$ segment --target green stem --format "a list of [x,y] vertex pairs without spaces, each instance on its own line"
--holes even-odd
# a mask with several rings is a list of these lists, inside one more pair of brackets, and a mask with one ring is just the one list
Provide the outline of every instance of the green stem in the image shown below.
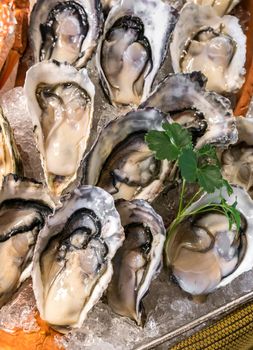
[[203,210],[208,209],[208,211],[213,210],[211,209],[219,206],[220,208],[220,206],[218,203],[217,205],[213,203],[208,203],[202,206],[197,208],[196,210],[190,211],[186,213],[184,213],[184,215],[185,217],[194,215],[198,214],[203,211]]
[[184,211],[190,207],[193,202],[194,202],[196,198],[200,196],[204,192],[203,189],[199,189],[193,196],[187,204],[183,210]]
[[[168,230],[167,232],[165,244],[165,252],[167,252],[169,245],[170,242],[172,238],[176,228],[180,222],[181,220],[179,218],[175,218],[170,225]],[[169,260],[169,256],[170,254],[165,253],[165,261],[167,266],[169,266],[170,262]]]
[[186,183],[185,179],[183,179],[182,186],[180,194],[179,207],[177,216],[178,218],[181,214],[182,209],[183,205],[183,200],[185,189]]

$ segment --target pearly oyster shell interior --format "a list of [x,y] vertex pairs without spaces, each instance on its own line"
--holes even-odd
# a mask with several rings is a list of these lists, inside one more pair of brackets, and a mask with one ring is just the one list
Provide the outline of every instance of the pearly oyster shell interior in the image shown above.
[[84,69],[77,71],[74,67],[64,64],[60,64],[52,61],[50,62],[41,62],[31,67],[27,74],[24,88],[31,117],[35,130],[35,135],[37,139],[37,147],[40,153],[46,181],[53,195],[58,196],[63,192],[66,187],[76,179],[77,171],[86,150],[92,124],[93,116],[95,88],[89,78],[86,70]]
[[34,291],[37,304],[41,317],[59,331],[64,332],[70,327],[80,327],[92,307],[98,302],[111,279],[113,272],[111,260],[124,240],[124,234],[119,215],[115,208],[113,198],[106,192],[100,188],[89,186],[82,186],[62,200],[62,206],[49,219],[45,227],[40,233],[35,249],[32,274]]
[[214,92],[210,92],[205,90],[206,80],[200,72],[194,72],[190,74],[172,74],[168,76],[159,84],[155,90],[139,108],[147,108],[149,107],[157,109],[166,115],[169,114],[171,119],[187,128],[192,133],[194,142],[196,143],[196,147],[200,147],[206,144],[212,144],[222,148],[226,147],[230,144],[234,144],[237,140],[237,131],[230,101],[226,98]]
[[100,2],[96,0],[49,0],[37,0],[32,10],[30,22],[30,42],[33,50],[35,62],[53,59],[62,62],[66,62],[78,68],[84,67],[91,56],[96,47],[98,38],[100,33],[101,19],[101,9]]
[[122,246],[117,252],[113,260],[113,265],[114,273],[107,291],[107,301],[113,311],[122,316],[126,316],[136,321],[137,325],[143,325],[145,318],[145,314],[142,303],[142,299],[147,293],[152,280],[159,271],[162,263],[162,254],[165,237],[165,230],[162,219],[153,209],[148,203],[142,200],[134,200],[130,202],[123,200],[116,201],[116,208],[120,215],[126,238]]
[[[228,220],[223,214],[212,212],[207,213],[190,221],[187,220],[179,225],[172,239],[167,244],[165,248],[166,263],[171,266],[172,272],[181,288],[192,295],[200,295],[207,294],[218,288],[225,286],[241,274],[251,269],[253,265],[253,258],[251,253],[253,245],[253,225],[252,221],[253,209],[253,202],[245,190],[239,187],[233,186],[233,195],[229,196],[224,188],[221,194],[230,205],[237,201],[237,208],[241,215],[242,221],[239,236],[235,227],[229,227]],[[189,208],[190,211],[208,203],[216,203],[220,201],[220,193],[217,192],[213,194],[206,194],[202,197]]]
[[146,132],[153,129],[161,129],[162,123],[166,120],[163,114],[154,109],[144,109],[130,112],[109,123],[99,135],[91,150],[87,155],[84,161],[84,174],[82,182],[86,184],[100,186],[111,194],[116,199],[122,198],[127,200],[136,199],[144,199],[148,201],[152,201],[164,187],[164,183],[172,172],[173,166],[167,160],[157,161],[145,142],[144,139]]
[[231,145],[228,149],[223,152],[221,156],[222,170],[223,175],[230,183],[241,186],[246,189],[246,190],[253,199],[253,132],[253,121],[251,118],[237,117],[236,120],[236,124],[238,131],[238,143],[234,145]]
[[191,3],[187,3],[180,12],[179,19],[175,27],[172,40],[170,46],[170,50],[172,61],[172,65],[175,72],[189,73],[195,71],[201,71],[207,78],[207,89],[221,93],[237,92],[244,82],[245,69],[244,68],[246,57],[246,36],[244,34],[237,18],[233,16],[229,16],[219,17],[211,6],[202,6]]
[[[96,60],[98,70],[103,87],[112,104],[117,105],[137,105],[147,97],[150,91],[154,79],[166,55],[168,44],[168,38],[175,22],[175,10],[168,4],[161,0],[153,1],[138,0],[140,1],[128,0],[123,0],[113,6],[107,17],[104,27],[104,33],[98,45]],[[156,18],[159,18],[159,25],[156,24]]]
[[42,184],[31,181],[33,180],[19,178],[15,175],[8,175],[4,179],[0,194],[0,226],[1,230],[0,237],[0,262],[1,266],[0,277],[0,307],[7,302],[23,281],[30,275],[31,269],[31,264],[35,245],[40,229],[44,226],[46,218],[54,209],[54,203],[51,199],[45,188]]
[[0,106],[0,150],[1,148],[0,157],[0,186],[1,188],[4,177],[11,173],[16,174],[22,176],[23,174],[23,168],[21,159],[16,143],[14,139],[13,132],[10,126],[8,121],[5,117]]
[[207,6],[212,6],[216,12],[219,16],[223,16],[223,15],[227,14],[232,11],[232,9],[242,0],[186,0],[189,2],[193,2],[196,4]]

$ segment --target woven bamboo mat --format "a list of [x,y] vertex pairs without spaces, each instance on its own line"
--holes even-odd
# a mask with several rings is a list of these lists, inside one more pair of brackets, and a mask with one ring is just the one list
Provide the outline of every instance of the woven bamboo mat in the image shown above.
[[213,325],[198,332],[169,349],[172,350],[253,350],[253,301],[239,308]]

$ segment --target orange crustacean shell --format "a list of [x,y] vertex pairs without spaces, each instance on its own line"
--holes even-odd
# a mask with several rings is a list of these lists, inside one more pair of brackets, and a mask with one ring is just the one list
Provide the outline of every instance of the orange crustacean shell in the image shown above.
[[241,4],[243,6],[244,10],[248,11],[251,15],[250,14],[250,19],[248,23],[248,29],[246,33],[247,37],[247,45],[246,68],[246,76],[245,83],[242,88],[239,94],[239,99],[236,107],[234,113],[237,116],[241,115],[245,115],[248,109],[249,103],[253,94],[253,38],[253,22],[252,18],[253,14],[253,1],[244,0]]
[[6,91],[10,88],[14,87],[19,63],[20,58],[25,50],[27,42],[28,23],[29,5],[29,1],[25,0],[4,0],[0,4],[0,90],[4,88]]
[[3,0],[0,4],[0,70],[1,70],[14,43],[15,39],[15,28],[16,20],[14,14],[13,7],[13,3],[11,2],[7,2],[7,0]]

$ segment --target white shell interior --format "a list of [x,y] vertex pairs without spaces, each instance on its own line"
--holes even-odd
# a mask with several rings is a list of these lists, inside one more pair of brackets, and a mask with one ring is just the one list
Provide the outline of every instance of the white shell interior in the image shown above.
[[[76,178],[76,173],[86,149],[90,133],[93,118],[95,87],[89,78],[86,69],[82,69],[78,71],[73,67],[65,64],[58,64],[54,62],[40,62],[30,68],[27,74],[25,82],[24,89],[27,100],[28,107],[33,124],[37,141],[37,147],[40,153],[46,181],[53,194],[58,195]],[[43,112],[40,106],[36,95],[38,85],[41,83],[50,86],[54,86],[67,83],[72,83],[76,84],[76,88],[70,94],[65,96],[66,102],[63,106],[59,105],[53,101],[47,107],[49,111],[47,116],[52,124],[47,138],[45,138],[42,123]],[[89,104],[83,107],[79,101],[78,96],[79,92],[78,87],[85,91],[89,97]],[[57,184],[57,175],[62,177],[60,184]]]
[[[191,3],[187,3],[182,9],[180,13],[179,19],[174,29],[172,41],[170,47],[173,68],[176,73],[182,71],[181,60],[187,47],[196,34],[211,27],[217,33],[221,32],[231,38],[234,42],[235,48],[231,61],[227,62],[224,67],[218,58],[219,53],[222,57],[225,55],[218,52],[222,49],[221,40],[210,47],[204,49],[194,57],[193,63],[198,62],[193,66],[195,70],[200,70],[208,77],[207,88],[220,93],[225,92],[237,92],[244,82],[245,71],[244,66],[246,58],[246,37],[244,34],[237,18],[232,16],[227,15],[223,17],[219,17],[211,6],[202,6]],[[191,64],[188,69],[184,68],[184,73],[191,73]]]
[[[101,238],[105,243],[108,249],[107,258],[105,262],[106,266],[105,272],[101,276],[94,286],[87,300],[83,300],[83,305],[79,315],[78,321],[70,326],[80,328],[89,311],[98,301],[107,287],[111,279],[113,271],[111,261],[117,250],[122,245],[124,238],[124,232],[120,222],[120,218],[118,213],[115,208],[113,198],[106,192],[98,187],[86,186],[82,186],[71,194],[66,196],[62,203],[62,207],[56,211],[54,215],[50,216],[46,225],[42,230],[39,235],[35,250],[33,262],[33,269],[32,274],[34,291],[38,309],[42,318],[46,320],[44,298],[44,289],[41,275],[40,258],[43,251],[45,250],[50,239],[61,232],[65,226],[68,220],[75,211],[84,208],[91,210],[97,215],[101,224]],[[62,303],[68,303],[70,299],[68,291],[64,289],[64,284],[58,292],[58,295]],[[65,304],[64,312],[69,309]],[[75,291],[78,298],[78,290]],[[66,319],[68,318],[68,314],[66,314]],[[59,330],[64,332],[64,330],[60,329]],[[56,302],[55,305],[60,304]]]
[[[226,200],[228,204],[232,205],[237,200],[237,209],[244,217],[246,219],[247,225],[245,233],[247,246],[246,249],[245,254],[242,259],[235,271],[226,277],[222,279],[216,288],[222,287],[228,284],[233,280],[245,272],[249,271],[253,266],[253,253],[252,255],[253,247],[253,201],[245,190],[239,187],[233,186],[233,194],[229,197],[225,188],[222,189],[222,197]],[[211,202],[218,203],[220,202],[220,192],[218,191],[213,194],[207,194],[202,197],[196,202],[191,205],[186,211],[191,211],[203,205],[207,204]]]
[[[111,10],[105,22],[104,29],[104,33],[100,40],[97,50],[96,61],[98,69],[102,82],[105,86],[112,103],[114,104],[110,86],[101,65],[101,58],[102,45],[105,38],[106,34],[116,21],[123,16],[135,16],[140,18],[144,25],[144,35],[148,40],[150,44],[152,53],[152,70],[146,75],[141,98],[139,102],[144,101],[150,92],[153,81],[166,54],[170,33],[175,20],[175,16],[173,12],[173,8],[167,3],[160,0],[155,1],[153,0],[121,0],[121,2],[117,3]],[[125,84],[128,84],[128,75],[125,78]],[[159,18],[159,25],[157,25],[157,18]]]
[[[82,44],[81,49],[81,53],[80,57],[74,65],[78,68],[84,67],[89,59],[90,59],[93,52],[97,45],[97,41],[100,31],[100,26],[101,16],[100,11],[99,4],[97,0],[75,0],[76,3],[80,5],[84,10],[87,16],[89,28],[88,32]],[[68,0],[37,0],[34,6],[31,14],[30,23],[30,40],[32,45],[34,56],[35,62],[40,62],[40,52],[42,41],[40,29],[40,25],[46,22],[48,15],[53,8],[60,3],[64,4]],[[61,62],[68,61],[69,50],[65,51],[67,52],[62,52],[62,58]],[[71,31],[71,23],[69,23],[69,29],[63,26],[63,30],[67,30]]]

